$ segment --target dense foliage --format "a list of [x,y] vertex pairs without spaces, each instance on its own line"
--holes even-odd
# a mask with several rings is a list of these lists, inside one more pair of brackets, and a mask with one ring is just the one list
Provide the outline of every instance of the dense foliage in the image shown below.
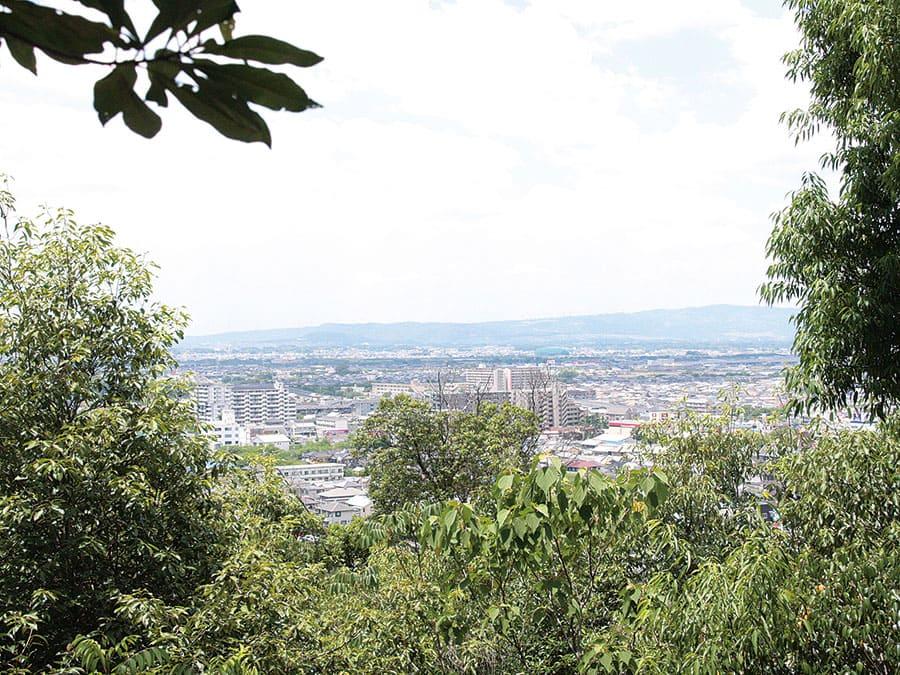
[[[190,605],[176,609],[132,598],[125,614],[134,620],[134,649],[119,655],[120,662],[154,645],[166,662],[159,669],[230,664],[267,672],[574,672],[844,672],[893,673],[900,666],[898,572],[900,427],[891,423],[878,431],[819,433],[814,443],[808,435],[746,435],[747,445],[732,443],[728,419],[703,417],[653,429],[651,451],[660,465],[692,467],[669,475],[657,467],[609,478],[595,472],[568,473],[557,464],[502,474],[479,507],[454,500],[412,507],[321,533],[274,481],[253,479],[229,488],[227,513],[241,514],[240,535],[221,573],[200,589]],[[777,503],[783,519],[774,523],[762,517],[760,494],[734,489],[765,468],[782,494]],[[81,644],[80,658],[100,658],[100,640]],[[685,509],[696,497],[701,507],[687,519]],[[298,532],[316,534],[314,544],[298,539]]]
[[0,183],[0,215],[8,235],[0,242],[0,620],[4,627],[0,648],[10,664],[44,663],[78,634],[111,620],[116,596],[148,587],[167,601],[178,601],[209,573],[209,560],[221,540],[212,523],[217,507],[212,495],[207,446],[196,434],[197,424],[189,406],[179,401],[181,385],[164,374],[174,365],[168,349],[178,339],[184,319],[178,311],[151,303],[151,272],[132,252],[111,247],[112,232],[104,227],[80,227],[65,210],[45,214],[41,223],[14,219],[12,196]]
[[[323,60],[318,55],[265,35],[232,36],[239,5],[233,0],[155,0],[136,12],[122,0],[74,0],[85,12],[60,11],[55,3],[43,3],[26,0],[0,0],[0,39],[17,63],[37,75],[36,49],[64,64],[102,66],[109,72],[93,86],[94,107],[103,125],[121,113],[128,129],[149,139],[160,131],[162,120],[149,103],[160,109],[168,106],[169,94],[193,116],[209,124],[225,136],[242,141],[272,143],[267,123],[250,105],[295,112],[318,106],[288,75],[253,65],[249,62],[310,67]],[[139,29],[133,15],[140,17],[149,12],[153,21]],[[209,33],[217,25],[223,41],[217,42]],[[146,88],[143,94],[137,93],[139,79]]]
[[788,382],[795,395],[794,410],[831,409],[853,404],[882,419],[900,398],[900,112],[900,90],[897,86],[900,57],[900,5],[894,0],[788,0],[802,38],[799,48],[785,56],[790,78],[808,83],[812,97],[808,108],[785,115],[798,140],[805,140],[821,130],[833,136],[836,148],[822,158],[823,168],[838,172],[841,185],[834,196],[821,176],[807,174],[786,209],[779,213],[767,247],[772,262],[761,295],[769,302],[797,302],[800,306],[796,318],[797,332],[794,347],[801,363],[789,373]]
[[484,403],[474,412],[436,410],[427,402],[401,395],[381,400],[378,408],[355,435],[352,443],[359,455],[367,459],[371,479],[370,494],[379,512],[389,512],[410,503],[457,499],[461,501],[473,501],[489,489],[500,472],[507,468],[524,469],[530,464],[539,432],[537,417],[531,413],[508,404],[498,405]]

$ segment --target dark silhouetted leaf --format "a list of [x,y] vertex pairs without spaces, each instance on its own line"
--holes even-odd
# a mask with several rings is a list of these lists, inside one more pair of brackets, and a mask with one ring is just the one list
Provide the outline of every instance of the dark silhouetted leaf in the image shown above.
[[204,46],[207,53],[242,59],[252,60],[270,64],[289,64],[304,67],[314,66],[323,60],[320,56],[312,52],[298,48],[290,44],[270,37],[259,35],[251,35],[237,38],[220,45],[213,42],[207,42]]
[[36,61],[33,47],[29,44],[10,36],[6,36],[6,43],[13,58],[24,68],[30,70],[33,74],[37,74],[36,67]]
[[269,130],[264,120],[241,100],[224,97],[220,91],[202,86],[197,92],[187,86],[178,85],[170,89],[177,99],[196,117],[206,122],[227,137],[246,142],[262,142],[271,147],[271,138]]
[[146,138],[151,138],[157,134],[161,127],[161,118],[147,106],[145,102],[132,91],[126,100],[126,105],[123,111],[123,119],[128,128]]
[[[181,70],[181,64],[173,60],[153,60],[148,65],[148,74],[151,84],[145,96],[146,100],[152,101],[163,107],[167,107],[168,101],[166,90],[174,86],[174,81],[176,76]],[[157,52],[157,58],[164,56],[164,52]]]
[[45,52],[50,57],[66,63],[83,63],[85,55],[102,52],[107,42],[122,47],[127,46],[116,31],[105,25],[21,0],[4,0],[3,4],[13,11],[0,14],[0,35],[16,38],[33,45]]
[[129,94],[133,94],[133,89],[136,79],[135,64],[122,64],[115,67],[111,73],[94,84],[94,107],[98,114],[101,124],[105,125],[108,121],[124,110],[127,105],[126,99]]
[[153,0],[160,11],[150,27],[144,41],[148,42],[168,30],[175,32],[184,30],[192,35],[198,34],[207,28],[229,20],[240,10],[234,0]]
[[131,18],[124,7],[124,0],[76,0],[83,5],[95,9],[102,12],[108,16],[111,22],[112,26],[125,29],[134,40],[138,40],[138,34]]
[[106,124],[111,119],[121,112],[126,126],[136,133],[150,139],[161,129],[161,119],[133,92],[136,76],[134,64],[123,64],[118,66],[107,76],[96,83],[94,89],[94,105],[102,124]]
[[286,75],[255,67],[238,64],[221,65],[208,61],[196,60],[194,66],[207,76],[209,86],[214,86],[247,101],[259,104],[274,110],[286,109],[295,113],[317,105],[309,99],[304,90]]
[[168,98],[166,92],[166,86],[157,81],[151,80],[151,83],[145,95],[145,100],[153,102],[162,107],[168,107]]
[[223,40],[228,41],[233,39],[233,31],[235,27],[235,22],[232,18],[219,24],[220,32],[222,36]]

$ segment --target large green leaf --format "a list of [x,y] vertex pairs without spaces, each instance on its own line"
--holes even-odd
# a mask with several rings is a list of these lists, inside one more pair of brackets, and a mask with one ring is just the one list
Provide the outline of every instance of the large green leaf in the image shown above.
[[135,64],[122,64],[117,66],[105,77],[97,81],[94,86],[94,107],[98,114],[101,124],[105,124],[123,110],[126,105],[125,99],[132,92],[136,79]]
[[6,36],[6,43],[13,57],[19,65],[29,70],[34,74],[37,74],[36,69],[36,61],[33,47],[29,44],[11,36]]
[[546,467],[546,468],[538,472],[535,479],[538,486],[544,493],[546,495],[559,476],[558,472],[553,469],[553,467]]
[[77,0],[80,4],[100,11],[108,16],[113,27],[124,28],[134,40],[138,40],[138,34],[132,20],[124,6],[124,0]]
[[161,119],[132,91],[136,80],[135,65],[130,63],[119,65],[108,75],[97,82],[94,88],[94,106],[98,113],[101,123],[105,125],[111,119],[121,112],[125,123],[132,131],[148,138],[154,137],[161,127]]
[[52,58],[68,63],[83,63],[85,55],[99,53],[103,51],[107,42],[122,47],[127,46],[116,31],[109,27],[82,17],[68,14],[21,0],[4,0],[3,4],[12,11],[0,14],[0,35],[15,38],[38,47]]
[[203,45],[207,53],[271,64],[289,64],[304,67],[314,66],[323,60],[321,56],[309,51],[298,48],[286,42],[262,35],[251,35],[237,38],[220,45],[210,41]]
[[227,137],[247,142],[262,142],[271,147],[271,135],[263,118],[249,108],[245,102],[223,96],[221,91],[202,86],[196,91],[185,85],[178,85],[169,89],[173,94],[194,116],[206,122]]
[[231,19],[240,9],[234,0],[153,0],[159,11],[143,41],[148,42],[170,29],[173,33],[184,30],[192,35],[198,34],[207,28]]
[[262,105],[274,110],[285,109],[294,112],[299,112],[311,107],[317,106],[296,83],[286,75],[246,65],[236,64],[221,65],[205,60],[196,60],[193,67],[206,75],[208,86],[218,88],[236,96],[240,99]]

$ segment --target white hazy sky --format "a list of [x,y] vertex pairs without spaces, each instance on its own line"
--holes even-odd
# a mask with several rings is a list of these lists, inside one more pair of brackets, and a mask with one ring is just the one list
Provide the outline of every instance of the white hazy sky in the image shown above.
[[358,0],[243,0],[236,34],[268,33],[317,52],[327,60],[316,68],[292,71],[324,109],[299,114],[269,113],[274,149],[231,142],[173,106],[163,113],[163,131],[151,142],[127,132],[119,118],[102,129],[92,109],[91,86],[103,72],[63,67],[39,56],[39,79],[16,67],[6,51],[0,57],[0,170],[12,174],[23,213],[42,203],[72,207],[81,221],[101,221],[116,228],[121,243],[144,252],[160,265],[158,295],[167,302],[186,306],[194,319],[189,334],[341,322],[413,320],[470,321],[595,313],[720,303],[755,304],[765,267],[764,247],[772,212],[781,207],[803,171],[814,168],[821,148],[794,145],[778,121],[779,112],[804,103],[804,90],[785,81],[780,57],[798,38],[779,0],[461,0]]

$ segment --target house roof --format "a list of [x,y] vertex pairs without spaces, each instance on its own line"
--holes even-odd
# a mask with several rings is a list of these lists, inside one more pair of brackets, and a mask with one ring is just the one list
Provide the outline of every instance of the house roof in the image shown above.
[[359,509],[341,501],[328,501],[326,502],[319,502],[314,507],[317,511],[330,513],[348,511],[358,511]]
[[254,436],[254,440],[258,442],[290,442],[290,439],[286,435],[278,433],[265,433],[263,434],[259,434]]
[[319,498],[328,500],[341,499],[345,499],[364,494],[362,490],[352,487],[335,487],[323,491],[319,493]]
[[565,466],[570,469],[589,469],[601,467],[602,463],[597,461],[580,459],[574,459],[567,462]]
[[368,507],[372,504],[372,500],[368,496],[361,494],[349,498],[345,501],[349,505],[357,508],[364,509]]

